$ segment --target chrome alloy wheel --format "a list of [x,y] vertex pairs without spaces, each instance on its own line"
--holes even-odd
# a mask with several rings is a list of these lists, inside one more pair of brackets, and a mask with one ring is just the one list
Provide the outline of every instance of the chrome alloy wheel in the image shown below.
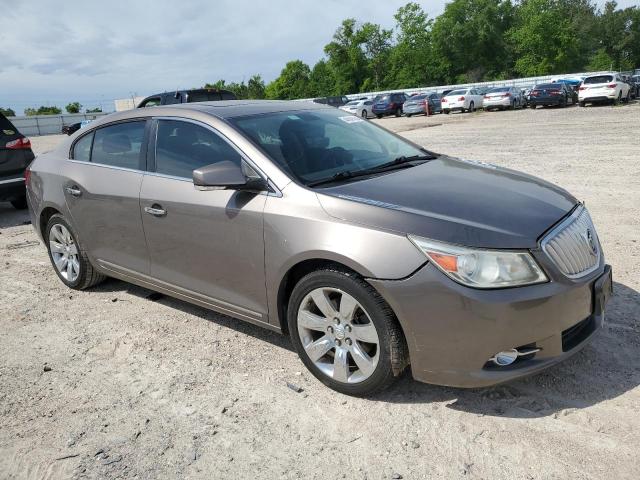
[[69,282],[75,282],[80,274],[80,266],[77,246],[74,241],[72,236],[67,228],[61,224],[56,224],[51,227],[49,235],[49,246],[52,258],[57,269],[61,276]]
[[352,384],[364,381],[373,374],[378,363],[380,343],[376,328],[366,311],[352,296],[341,290],[334,288],[325,287],[316,289],[307,294],[301,303],[297,315],[298,333],[306,354],[319,370],[335,381]]

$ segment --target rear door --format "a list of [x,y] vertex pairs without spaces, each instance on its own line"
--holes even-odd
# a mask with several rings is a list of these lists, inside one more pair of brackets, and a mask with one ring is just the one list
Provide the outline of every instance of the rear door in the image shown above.
[[158,119],[155,128],[156,147],[151,150],[152,160],[150,170],[144,177],[141,192],[141,213],[151,261],[150,275],[172,290],[195,299],[220,311],[256,321],[267,321],[267,313],[264,266],[263,212],[267,195],[231,190],[197,190],[192,183],[192,170],[221,161],[232,161],[242,165],[244,161],[239,151],[211,127],[200,123],[176,119]]
[[72,147],[72,168],[68,169],[64,190],[66,201],[81,241],[91,256],[103,267],[124,273],[131,271],[147,275],[149,268],[148,254],[140,217],[139,196],[145,163],[147,122],[142,119],[108,125],[97,129],[79,138]]
[[34,156],[29,144],[23,135],[19,133],[13,125],[4,115],[0,113],[0,184],[20,182],[24,175],[24,171],[31,161],[33,160]]

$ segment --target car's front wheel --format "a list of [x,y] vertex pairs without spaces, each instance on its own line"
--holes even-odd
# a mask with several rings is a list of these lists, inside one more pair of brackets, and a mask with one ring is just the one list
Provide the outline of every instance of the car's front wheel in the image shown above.
[[98,272],[91,263],[86,253],[77,241],[77,237],[72,228],[62,215],[56,214],[51,217],[47,225],[44,236],[46,241],[50,259],[56,273],[62,282],[70,288],[81,290],[95,285],[107,278]]
[[368,283],[354,274],[335,269],[325,269],[310,273],[301,279],[292,292],[288,306],[288,325],[292,341],[302,361],[315,377],[334,390],[350,395],[368,395],[387,387],[408,363],[406,340],[390,307]]

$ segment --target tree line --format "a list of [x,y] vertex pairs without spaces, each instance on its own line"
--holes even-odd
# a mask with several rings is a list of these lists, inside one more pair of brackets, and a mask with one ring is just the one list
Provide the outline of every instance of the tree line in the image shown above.
[[279,76],[267,84],[256,74],[246,83],[220,81],[205,86],[230,89],[240,98],[294,99],[423,86],[502,80],[511,78],[586,71],[613,70],[628,70],[640,66],[640,7],[620,9],[615,1],[607,2],[601,10],[589,0],[453,0],[436,19],[429,18],[419,4],[411,2],[398,9],[394,16],[395,26],[389,30],[370,22],[361,23],[351,17],[343,21],[328,44],[324,46],[324,57],[311,67],[300,60],[292,60],[286,63]]

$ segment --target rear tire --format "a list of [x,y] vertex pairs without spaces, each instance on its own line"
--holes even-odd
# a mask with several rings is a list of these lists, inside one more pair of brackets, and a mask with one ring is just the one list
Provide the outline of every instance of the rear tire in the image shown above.
[[383,115],[379,114],[378,114],[375,116],[379,119],[381,119]]
[[470,107],[468,111],[471,113],[475,112],[475,106],[474,102],[471,102],[470,105]]
[[[105,280],[106,276],[98,272],[91,263],[85,251],[77,240],[77,236],[68,222],[59,214],[54,214],[47,223],[44,237],[51,262],[54,269],[59,278],[67,287],[78,290],[82,290],[96,285]],[[69,258],[65,262],[64,258],[60,257],[63,253],[67,253]],[[65,268],[68,264],[72,264],[71,269]],[[70,247],[66,252],[62,247]],[[56,246],[57,252],[51,251]]]
[[584,107],[586,106],[586,102],[582,101],[580,101],[579,104],[580,107]]
[[25,195],[13,200],[10,202],[15,209],[19,210],[23,210],[27,208],[28,206],[27,202],[26,195]]
[[367,111],[366,110],[362,110],[361,115],[361,117],[367,119],[368,117]]
[[631,100],[631,97],[630,90],[627,94],[626,99],[625,97],[624,103],[629,104]]
[[451,112],[447,109],[445,109],[441,111],[445,114],[449,114]]
[[397,108],[395,112],[395,116],[397,117],[401,117],[402,115],[402,110],[401,108]]
[[530,108],[535,110],[537,105],[536,104],[532,104],[531,103]]
[[388,387],[408,364],[408,349],[403,333],[390,307],[371,285],[355,274],[328,267],[309,274],[302,278],[294,288],[288,304],[287,320],[292,342],[302,361],[314,376],[328,387],[344,394],[358,396],[370,395]]

